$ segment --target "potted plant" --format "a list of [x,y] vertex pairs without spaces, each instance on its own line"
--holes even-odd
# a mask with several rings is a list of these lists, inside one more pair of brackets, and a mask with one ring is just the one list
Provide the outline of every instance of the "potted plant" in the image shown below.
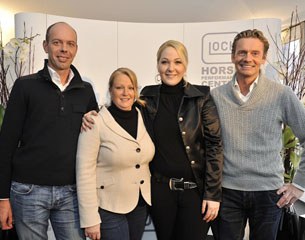
[[[305,23],[299,20],[297,9],[292,12],[289,26],[282,31],[281,40],[280,44],[276,41],[277,38],[271,37],[276,47],[277,61],[276,65],[273,65],[279,76],[283,84],[290,86],[300,100],[304,98],[305,94],[305,44],[304,27]],[[282,153],[285,170],[284,178],[286,182],[291,182],[299,165],[301,148],[298,140],[288,126],[284,125],[283,128],[283,146]]]
[[29,73],[33,72],[32,64],[34,59],[34,52],[32,44],[33,39],[40,34],[33,35],[32,32],[28,38],[25,30],[25,23],[24,25],[24,36],[21,38],[14,38],[10,40],[7,44],[4,44],[2,40],[2,30],[0,25],[0,129],[2,124],[2,123],[7,102],[9,97],[10,87],[8,84],[8,74],[11,81],[13,81],[24,74],[27,68]]

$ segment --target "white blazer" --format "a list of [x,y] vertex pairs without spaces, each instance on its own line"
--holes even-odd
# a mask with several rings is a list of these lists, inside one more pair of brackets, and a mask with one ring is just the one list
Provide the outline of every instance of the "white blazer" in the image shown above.
[[94,119],[95,123],[92,129],[81,133],[79,137],[76,161],[76,171],[79,211],[81,227],[89,227],[97,224],[101,222],[98,210],[99,207],[112,212],[124,214],[133,210],[137,206],[140,190],[146,202],[151,206],[150,172],[149,167],[149,163],[153,158],[155,150],[153,143],[144,125],[141,113],[137,108],[138,118],[137,139],[135,139],[118,124],[107,109],[103,107]]

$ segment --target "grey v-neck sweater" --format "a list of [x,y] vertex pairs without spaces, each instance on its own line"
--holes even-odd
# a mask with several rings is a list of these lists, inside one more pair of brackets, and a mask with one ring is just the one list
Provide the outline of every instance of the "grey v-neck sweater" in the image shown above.
[[[226,84],[217,88],[213,89],[211,93],[217,106],[221,123],[224,148],[224,158],[223,181],[222,186],[227,188],[244,191],[258,191],[279,189],[283,183],[283,175],[284,169],[280,153],[282,146],[282,124],[284,123],[290,126],[304,147],[305,137],[305,108],[290,88],[274,81],[269,80],[261,75],[257,85],[253,90],[248,101],[244,102],[240,99],[237,93],[234,89],[234,84],[233,80]],[[295,183],[301,186],[305,187],[305,155],[303,151],[301,167],[295,178]]]

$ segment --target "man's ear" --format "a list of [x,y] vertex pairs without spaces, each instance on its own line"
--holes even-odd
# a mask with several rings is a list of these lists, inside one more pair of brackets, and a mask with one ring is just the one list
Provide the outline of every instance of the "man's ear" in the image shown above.
[[45,53],[48,53],[48,47],[47,49],[48,44],[46,40],[43,41],[43,46]]

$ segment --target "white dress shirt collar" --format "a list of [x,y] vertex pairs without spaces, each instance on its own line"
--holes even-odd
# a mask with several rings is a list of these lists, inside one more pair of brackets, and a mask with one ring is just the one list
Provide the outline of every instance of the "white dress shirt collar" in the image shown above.
[[69,85],[74,76],[74,74],[72,70],[70,68],[70,71],[67,83],[63,85],[61,82],[60,77],[56,71],[49,66],[48,67],[49,73],[51,77],[53,83],[56,84],[61,91],[64,91]]
[[250,85],[249,91],[246,96],[241,93],[240,88],[237,81],[236,76],[234,78],[234,88],[238,94],[238,95],[243,102],[246,102],[250,97],[253,89],[257,86],[259,77],[256,78],[254,82]]

